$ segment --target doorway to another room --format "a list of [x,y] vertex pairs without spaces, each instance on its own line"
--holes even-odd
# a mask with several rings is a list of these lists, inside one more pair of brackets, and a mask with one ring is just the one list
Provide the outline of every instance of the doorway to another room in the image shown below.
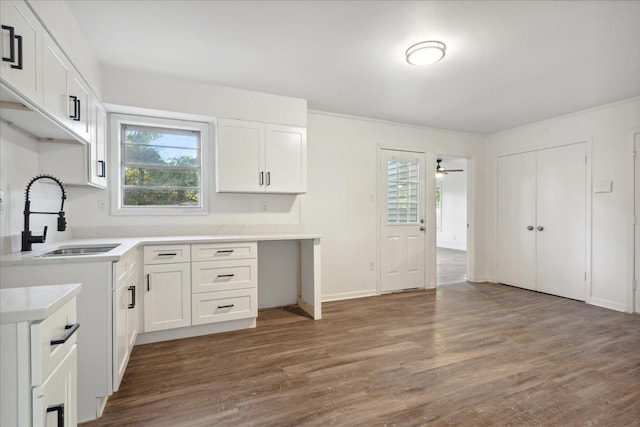
[[467,239],[468,223],[467,214],[468,192],[467,184],[468,170],[467,159],[463,158],[447,157],[438,156],[436,167],[436,280],[437,286],[467,281]]

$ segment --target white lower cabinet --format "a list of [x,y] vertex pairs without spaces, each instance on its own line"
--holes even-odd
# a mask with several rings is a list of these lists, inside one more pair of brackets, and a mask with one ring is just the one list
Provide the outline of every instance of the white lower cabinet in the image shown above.
[[113,316],[113,392],[117,391],[124,375],[138,332],[138,307],[137,303],[138,277],[137,259],[138,251],[134,250],[127,254],[119,261],[113,264],[114,277]]
[[[164,256],[158,254],[174,254],[165,256],[167,262],[154,264],[145,264],[144,269],[144,331],[149,332],[182,327],[191,325],[191,295],[190,262],[171,263],[172,258],[176,257],[175,253],[180,253],[184,245],[179,247],[163,246],[148,246],[144,248],[144,255],[145,263],[154,257],[156,262],[162,262]],[[181,256],[181,260],[189,260],[187,250],[185,258]]]
[[[22,320],[0,324],[0,346],[2,353],[2,361],[0,372],[2,391],[2,407],[0,413],[0,426],[75,426],[77,422],[77,333],[80,325],[77,321],[76,298],[69,295],[66,303],[60,298],[60,308],[41,320]],[[50,292],[56,286],[28,288],[22,295],[30,309],[45,298],[38,296],[39,292]],[[36,309],[42,311],[47,310],[47,303]],[[70,289],[74,286],[79,289],[79,285],[59,285]],[[16,296],[4,293],[2,298],[11,298]]]
[[257,318],[257,242],[231,242],[229,243],[196,243],[189,245],[163,245],[145,246],[144,251],[144,325],[144,333],[188,326],[253,318]]

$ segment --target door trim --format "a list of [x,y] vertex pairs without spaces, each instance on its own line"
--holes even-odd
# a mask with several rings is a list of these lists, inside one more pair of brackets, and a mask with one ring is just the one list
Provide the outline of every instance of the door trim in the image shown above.
[[632,237],[629,243],[630,263],[628,285],[626,311],[630,313],[640,313],[640,305],[636,304],[636,300],[640,300],[636,296],[640,291],[640,283],[636,283],[636,288],[634,292],[634,280],[636,279],[637,271],[640,266],[636,265],[636,227],[640,227],[640,224],[635,224],[640,218],[636,218],[636,204],[640,209],[640,201],[636,197],[636,185],[640,185],[640,179],[637,177],[640,176],[640,128],[634,128],[629,133],[630,176],[632,184],[630,191],[630,209],[631,213],[630,228],[630,234]]
[[[481,280],[477,277],[476,272],[475,248],[476,242],[474,230],[476,230],[475,209],[473,196],[475,193],[475,181],[473,178],[476,168],[477,159],[476,158],[454,153],[437,152],[434,158],[434,165],[436,158],[443,157],[450,157],[464,159],[467,161],[466,170],[467,174],[466,191],[467,205],[466,220],[468,225],[466,230],[467,246],[466,273],[467,281],[474,282],[482,282],[487,280]],[[434,277],[433,279],[434,287],[437,287],[437,235],[434,235],[432,260],[433,266]],[[435,166],[432,175],[433,189],[430,194],[435,194]],[[432,211],[434,229],[435,231],[435,201],[434,199]]]
[[[428,194],[435,191],[435,185],[434,180],[427,179],[430,173],[433,177],[435,173],[434,165],[435,161],[432,151],[427,151],[423,147],[411,146],[395,146],[378,144],[376,151],[375,175],[376,179],[376,193],[372,201],[376,203],[376,264],[375,269],[376,291],[376,295],[382,295],[381,285],[382,263],[382,220],[384,207],[381,203],[380,196],[382,189],[380,171],[380,162],[383,150],[418,153],[425,155],[425,190]],[[430,246],[427,242],[429,242],[430,234],[427,232],[424,240],[425,267],[424,278],[425,285],[424,289],[435,287],[435,270],[431,270],[430,260],[428,250]],[[425,196],[425,219],[427,230],[435,229],[435,198],[431,203],[429,198]],[[429,214],[430,210],[433,210],[433,215]],[[433,275],[433,286],[431,279]],[[433,209],[430,207],[433,203]]]

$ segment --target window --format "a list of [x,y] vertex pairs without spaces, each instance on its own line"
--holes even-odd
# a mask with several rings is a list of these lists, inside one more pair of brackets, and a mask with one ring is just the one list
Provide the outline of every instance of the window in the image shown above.
[[204,161],[207,143],[207,123],[120,115],[111,116],[113,135],[117,135],[117,147],[118,171],[113,176],[118,176],[117,191],[113,198],[117,201],[114,211],[121,214],[165,214],[206,213],[206,185]]
[[418,215],[419,201],[418,197],[419,185],[419,162],[389,160],[387,163],[387,183],[388,187],[387,198],[387,219],[389,224],[399,223],[418,223]]

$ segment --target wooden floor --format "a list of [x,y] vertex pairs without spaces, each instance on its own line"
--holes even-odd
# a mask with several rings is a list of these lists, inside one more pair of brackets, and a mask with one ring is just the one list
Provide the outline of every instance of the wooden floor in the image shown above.
[[439,247],[437,249],[437,271],[436,283],[438,285],[462,282],[466,281],[467,252],[463,250],[458,250]]
[[324,319],[316,322],[284,310],[261,311],[256,329],[147,345],[136,346],[119,392],[110,399],[102,419],[82,426],[118,426],[133,425],[166,426],[372,426],[384,425],[537,426],[640,426],[640,317],[603,309],[579,302],[500,285],[461,283],[441,288],[323,304]]

